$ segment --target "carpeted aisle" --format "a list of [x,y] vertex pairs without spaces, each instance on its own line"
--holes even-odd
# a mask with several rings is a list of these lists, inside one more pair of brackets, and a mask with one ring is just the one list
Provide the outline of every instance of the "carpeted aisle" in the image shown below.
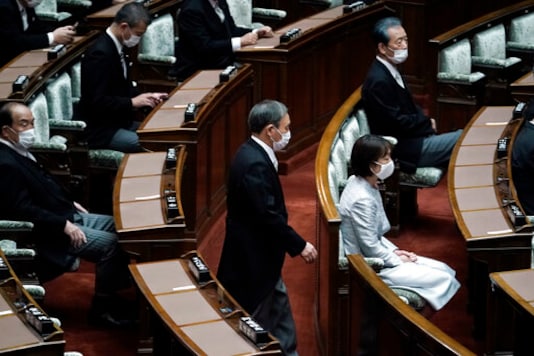
[[[467,294],[466,286],[467,258],[464,240],[458,231],[448,202],[446,179],[438,187],[419,191],[419,214],[413,221],[404,223],[399,236],[391,240],[400,247],[411,250],[421,255],[438,259],[446,262],[455,269],[462,286],[459,292],[444,309],[429,316],[430,320],[451,336],[476,353],[481,354],[482,345],[471,338],[472,317],[466,312]],[[68,350],[78,350],[86,356],[114,355],[112,356],[135,355],[137,334],[133,331],[101,330],[87,326],[85,319],[91,296],[93,283],[92,265],[84,262],[79,272],[67,274],[46,284],[47,294],[44,305],[46,311],[62,320]],[[315,265],[307,265],[300,257],[292,258],[287,257],[283,272],[283,277],[287,286],[297,327],[300,356],[319,356],[316,339],[313,312],[316,275]],[[314,164],[315,152],[311,152],[307,163],[291,171],[289,175],[280,177],[283,185],[289,214],[289,222],[305,239],[317,246],[315,231],[317,210],[314,177]],[[212,270],[216,270],[224,236],[224,216],[213,225],[211,230],[210,247],[199,246],[199,250]]]

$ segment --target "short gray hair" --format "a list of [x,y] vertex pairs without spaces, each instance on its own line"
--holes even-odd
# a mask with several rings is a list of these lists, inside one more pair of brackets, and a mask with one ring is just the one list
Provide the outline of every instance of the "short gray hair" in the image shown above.
[[248,126],[250,131],[254,133],[260,133],[263,128],[270,124],[272,124],[278,128],[281,120],[288,112],[286,105],[278,101],[266,99],[254,105],[249,114],[248,121]]

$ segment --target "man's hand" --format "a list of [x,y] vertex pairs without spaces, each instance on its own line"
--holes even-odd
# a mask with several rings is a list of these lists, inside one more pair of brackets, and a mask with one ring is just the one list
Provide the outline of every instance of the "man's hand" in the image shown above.
[[53,32],[53,36],[54,38],[53,43],[54,45],[61,44],[68,44],[72,42],[76,34],[74,26],[63,26],[65,27],[60,27],[54,30]]
[[255,31],[258,36],[258,38],[269,38],[274,36],[274,34],[271,27],[267,26],[262,26],[264,27],[261,27],[256,30]]
[[135,108],[149,107],[151,108],[155,107],[155,106],[168,98],[168,94],[164,93],[144,93],[132,98],[132,106]]
[[317,256],[317,252],[315,248],[311,243],[307,242],[305,247],[301,253],[301,257],[303,258],[306,263],[312,263],[316,260]]
[[241,37],[241,47],[243,47],[256,44],[258,39],[258,34],[254,32],[249,32]]
[[82,246],[84,244],[88,242],[84,233],[78,226],[67,220],[66,224],[64,228],[64,233],[70,237],[71,243],[71,244],[74,248],[78,248]]

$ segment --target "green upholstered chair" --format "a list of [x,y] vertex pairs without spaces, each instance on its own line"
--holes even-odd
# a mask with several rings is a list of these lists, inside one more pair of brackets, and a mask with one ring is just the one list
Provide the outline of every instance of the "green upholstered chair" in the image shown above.
[[58,11],[58,4],[57,0],[43,0],[39,5],[35,7],[35,11],[38,18],[43,21],[47,22],[56,23],[63,23],[68,20],[71,19],[72,15],[71,13],[62,11]]
[[479,71],[475,72],[472,71],[472,57],[471,42],[465,38],[449,46],[442,49],[439,53],[439,67],[437,76],[438,82],[458,84],[471,85],[480,81],[485,78],[485,74]]
[[507,57],[506,50],[506,36],[504,24],[499,24],[478,33],[473,36],[473,49],[472,60],[474,65],[486,67],[509,68],[521,62],[521,59],[516,57]]
[[50,132],[50,126],[48,110],[48,104],[46,100],[45,94],[41,92],[36,95],[28,104],[28,106],[32,112],[35,120],[34,125],[35,126],[36,140],[31,149],[33,152],[47,150],[51,152],[66,152],[67,148],[66,142],[67,140],[65,137],[57,135],[51,137]]
[[264,25],[272,26],[283,20],[287,15],[286,11],[276,9],[253,7],[253,0],[227,0],[229,9],[233,19],[238,26],[249,28],[258,28]]
[[160,16],[156,17],[148,27],[145,33],[142,37],[139,45],[138,56],[138,61],[141,63],[146,63],[170,65],[176,62],[175,49],[177,38],[175,34],[175,28],[173,16],[169,13],[167,13]]
[[510,22],[508,34],[508,41],[506,42],[506,46],[507,50],[517,52],[521,52],[526,51],[530,53],[534,52],[534,12],[533,12],[513,18]]

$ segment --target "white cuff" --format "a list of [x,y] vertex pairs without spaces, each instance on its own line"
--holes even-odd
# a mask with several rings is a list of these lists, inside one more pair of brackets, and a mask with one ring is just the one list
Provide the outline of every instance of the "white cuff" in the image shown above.
[[241,38],[239,37],[234,37],[231,39],[232,43],[232,48],[234,52],[240,49],[241,47]]
[[49,44],[50,45],[52,45],[54,42],[54,37],[53,32],[49,32],[47,33]]

